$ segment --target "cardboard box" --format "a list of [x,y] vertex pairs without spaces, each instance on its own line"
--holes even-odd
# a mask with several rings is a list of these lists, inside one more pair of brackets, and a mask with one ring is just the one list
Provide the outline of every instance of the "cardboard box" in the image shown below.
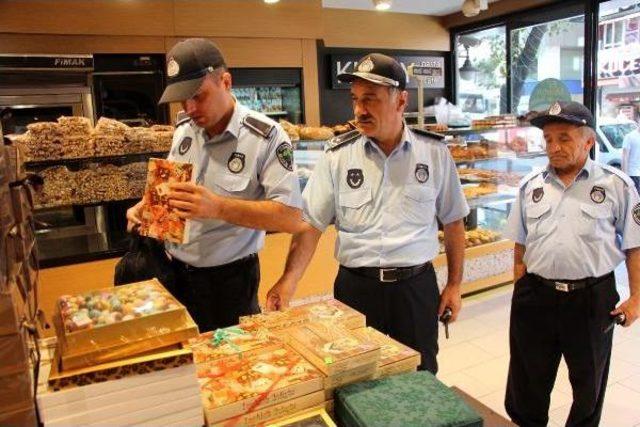
[[33,405],[33,385],[31,372],[26,368],[24,371],[18,372],[0,377],[0,413],[10,410],[15,410]]
[[337,374],[335,375],[324,378],[324,382],[325,398],[328,400],[334,398],[334,391],[338,388],[342,386],[358,382],[374,379],[376,375],[378,363],[376,362],[372,362]]
[[309,319],[311,321],[328,321],[336,323],[348,329],[362,328],[366,326],[366,317],[361,313],[338,300],[333,299],[307,304],[294,307],[290,310],[294,315],[298,314]]
[[139,426],[167,426],[172,425],[187,426],[202,427],[205,423],[203,410],[200,401],[196,400],[196,405],[186,409],[173,412],[167,415],[160,417],[151,419],[137,424]]
[[4,290],[0,291],[0,336],[4,335],[17,334],[20,330],[20,325],[25,315],[25,302],[13,281],[11,286],[7,286]]
[[232,356],[247,357],[258,353],[263,352],[267,349],[274,349],[282,346],[282,341],[277,338],[264,329],[252,330],[244,329],[238,326],[223,328],[213,331],[206,332],[189,341],[189,345],[194,353],[194,360],[196,364],[213,361]]
[[368,327],[354,330],[353,333],[361,338],[373,341],[377,343],[381,346],[381,355],[377,371],[376,377],[383,377],[400,373],[415,371],[419,365],[421,358],[420,353],[416,351],[373,328]]
[[81,295],[60,297],[54,319],[63,366],[65,370],[124,358],[155,349],[169,346],[197,336],[197,327],[185,309],[160,283],[156,278],[123,286],[95,290]]
[[314,409],[302,412],[278,421],[268,424],[267,427],[336,427],[336,425],[324,409]]
[[0,336],[0,359],[2,362],[0,365],[0,376],[4,376],[26,371],[29,367],[29,363],[26,332],[23,331],[15,334]]
[[[190,386],[182,389],[174,389],[168,392],[158,394],[138,396],[132,395],[127,400],[108,406],[96,408],[91,408],[84,412],[70,414],[66,417],[49,420],[47,424],[51,426],[88,425],[94,424],[111,425],[133,424],[154,418],[193,406],[195,401],[199,398],[197,387]],[[180,401],[184,402],[184,408],[170,406]]]
[[175,369],[180,372],[173,373],[169,371],[163,371],[163,375],[146,374],[141,376],[148,382],[134,386],[129,385],[123,380],[110,381],[118,384],[120,387],[114,391],[98,393],[95,389],[101,384],[97,384],[47,393],[38,396],[38,406],[41,418],[45,423],[49,421],[75,414],[134,400],[133,396],[149,396],[166,393],[176,390],[192,387],[197,390],[195,394],[199,395],[199,388],[194,369],[184,369],[189,365]]
[[274,350],[269,350],[250,357],[221,359],[216,361],[198,365],[198,375],[201,380],[201,395],[208,422],[214,423],[297,398],[323,389],[323,378],[321,372],[291,348],[284,346]]
[[324,322],[309,322],[309,323],[284,330],[279,336],[287,339],[287,343],[299,352],[326,375],[330,377],[366,365],[377,363],[380,357],[380,346],[375,342],[357,337],[348,330],[332,323]]
[[240,326],[249,329],[264,328],[273,331],[304,324],[311,321],[317,321],[332,322],[340,325],[348,329],[352,329],[361,328],[366,326],[366,319],[364,315],[353,309],[340,301],[333,299],[297,306],[284,311],[279,311],[267,312],[249,316],[244,316],[240,317]]
[[97,365],[90,367],[64,371],[59,370],[60,361],[57,354],[52,364],[48,382],[50,389],[54,391],[94,384],[101,384],[96,389],[103,393],[114,389],[114,380],[130,380],[129,386],[136,384],[144,383],[146,379],[137,377],[158,373],[159,377],[163,371],[171,370],[173,376],[178,373],[177,368],[185,366],[186,370],[195,370],[193,363],[193,355],[190,349],[179,349],[174,348],[164,351],[160,350],[149,354]]
[[38,425],[36,416],[35,409],[32,404],[28,407],[26,407],[15,410],[7,411],[0,411],[0,425],[3,426],[35,427]]
[[296,413],[322,404],[324,400],[324,393],[320,391],[303,396],[258,410],[247,413],[218,423],[212,421],[208,418],[208,414],[205,410],[205,417],[209,426],[217,426],[215,427],[230,426],[238,427],[247,426],[253,426],[288,416]]

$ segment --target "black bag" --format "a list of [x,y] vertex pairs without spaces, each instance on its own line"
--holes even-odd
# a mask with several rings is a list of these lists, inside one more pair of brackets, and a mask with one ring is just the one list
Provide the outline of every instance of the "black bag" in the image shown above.
[[116,286],[150,279],[156,277],[171,293],[175,281],[173,272],[162,242],[148,237],[141,236],[136,233],[131,233],[129,238],[130,242],[129,249],[117,264],[115,268],[114,283]]

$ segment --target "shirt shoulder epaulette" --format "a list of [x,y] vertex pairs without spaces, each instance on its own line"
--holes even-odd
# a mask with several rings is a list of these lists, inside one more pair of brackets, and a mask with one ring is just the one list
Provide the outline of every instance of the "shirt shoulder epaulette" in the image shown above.
[[413,132],[419,135],[426,136],[432,139],[434,139],[440,141],[444,141],[445,137],[445,135],[423,129],[412,127],[408,128]]
[[275,128],[275,123],[272,122],[265,118],[259,117],[257,115],[249,114],[244,117],[242,124],[248,128],[253,133],[266,139],[270,139],[272,133]]
[[527,184],[532,181],[543,173],[544,169],[537,168],[532,171],[526,175],[520,180],[519,184],[519,188],[521,191],[524,190]]
[[633,186],[635,185],[629,176],[627,175],[619,169],[609,165],[605,164],[598,164],[604,171],[614,175],[621,179],[627,186]]
[[326,147],[326,151],[334,150],[347,144],[355,142],[361,135],[360,131],[356,129],[339,135],[332,138],[327,142]]
[[176,122],[176,127],[178,127],[185,124],[190,122],[191,119],[185,111],[181,111],[177,113]]

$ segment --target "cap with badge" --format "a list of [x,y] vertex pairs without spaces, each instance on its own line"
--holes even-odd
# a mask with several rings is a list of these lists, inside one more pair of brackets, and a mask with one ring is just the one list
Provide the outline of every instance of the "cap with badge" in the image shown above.
[[158,104],[188,100],[195,95],[207,74],[221,67],[226,67],[224,57],[216,45],[211,41],[200,38],[190,38],[176,44],[167,55],[167,85]]
[[529,121],[532,125],[541,129],[547,124],[551,123],[560,122],[568,123],[580,126],[587,126],[594,128],[594,120],[590,110],[580,103],[572,101],[570,102],[561,102],[559,101],[552,104],[549,109]]
[[386,55],[378,53],[372,53],[361,58],[355,66],[355,71],[348,73],[342,73],[337,75],[338,80],[344,82],[351,82],[358,78],[369,81],[376,84],[393,87],[404,90],[407,82],[407,74],[401,65],[394,59]]

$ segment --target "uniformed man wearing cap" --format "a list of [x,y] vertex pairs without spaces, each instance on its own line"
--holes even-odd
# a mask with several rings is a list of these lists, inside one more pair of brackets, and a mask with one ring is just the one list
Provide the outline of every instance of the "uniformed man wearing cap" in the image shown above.
[[[204,39],[188,39],[175,45],[167,55],[168,84],[159,103],[181,102],[187,117],[177,123],[169,159],[193,164],[197,184],[174,184],[169,196],[171,204],[180,209],[182,217],[192,220],[188,244],[165,244],[176,276],[176,283],[172,290],[186,305],[202,331],[237,324],[239,316],[258,312],[257,293],[259,282],[259,265],[256,253],[262,248],[266,231],[295,232],[301,224],[301,202],[299,184],[294,168],[291,143],[287,135],[279,125],[263,115],[249,109],[237,102],[230,91],[232,81],[221,52],[212,42]],[[131,227],[139,223],[140,202],[126,213]]]
[[[588,109],[576,102],[553,104],[547,112],[530,121],[543,130],[549,163],[546,169],[532,173],[522,181],[518,196],[510,215],[507,235],[515,242],[514,272],[515,284],[511,310],[510,337],[511,356],[506,397],[506,408],[513,421],[522,426],[546,426],[551,393],[561,356],[567,363],[574,399],[567,422],[567,426],[597,426],[600,418],[607,381],[612,342],[612,316],[624,312],[627,327],[637,319],[640,309],[640,201],[629,177],[612,167],[596,163],[588,157],[595,140],[593,117]],[[625,258],[629,276],[631,297],[616,308],[619,299],[613,271]]]
[[[469,213],[454,163],[445,144],[421,132],[409,128],[403,120],[408,94],[405,88],[407,77],[400,64],[388,56],[372,53],[359,60],[354,73],[338,75],[339,80],[351,83],[351,96],[358,129],[334,138],[316,166],[303,194],[305,230],[294,236],[284,274],[268,294],[268,308],[279,308],[286,305],[315,250],[319,238],[329,224],[334,223],[338,233],[335,256],[341,265],[334,286],[335,297],[365,314],[369,325],[420,351],[423,359],[420,368],[437,372],[437,318],[447,307],[451,307],[455,320],[461,305],[460,289],[464,251],[464,233],[463,218]],[[443,224],[448,262],[448,281],[441,296],[431,261],[439,252],[438,220]]]

